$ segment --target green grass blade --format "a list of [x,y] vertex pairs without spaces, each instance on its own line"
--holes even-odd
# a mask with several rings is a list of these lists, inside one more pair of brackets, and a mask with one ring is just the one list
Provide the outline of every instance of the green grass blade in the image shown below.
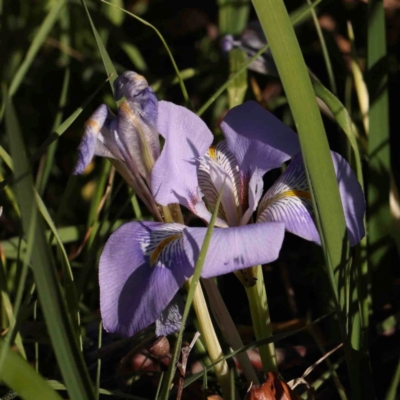
[[93,33],[103,61],[107,74],[109,78],[112,92],[114,93],[114,88],[113,84],[118,75],[105,47],[101,38],[94,24],[89,11],[86,4],[85,0],[80,0],[85,10],[92,29]]
[[385,264],[390,268],[390,261],[384,261],[388,255],[391,243],[390,236],[391,224],[389,206],[390,174],[389,120],[387,80],[388,80],[386,64],[386,39],[384,7],[382,1],[370,0],[368,6],[369,10],[368,33],[368,75],[367,79],[370,99],[369,114],[369,132],[368,143],[369,165],[368,206],[368,257],[370,270],[377,279],[372,278],[375,283],[373,291],[386,291],[392,285],[391,270],[383,270]]
[[30,263],[31,263],[42,310],[61,373],[68,389],[71,400],[94,400],[94,395],[83,359],[73,332],[72,324],[69,318],[54,266],[51,253],[47,245],[43,227],[36,206],[36,202],[32,201],[35,197],[32,177],[29,171],[29,166],[17,118],[11,100],[7,97],[6,112],[6,129],[9,139],[14,166],[16,176],[24,176],[15,185],[18,200],[22,216],[22,223],[25,234],[31,230],[31,221],[35,221],[33,240],[31,245],[34,250],[31,255]]
[[[45,161],[42,175],[39,177],[37,187],[39,194],[42,195],[46,187],[54,161],[55,154],[57,147],[57,142],[53,142],[49,147],[47,153],[45,157]],[[62,122],[63,110],[66,104],[68,89],[70,82],[70,69],[66,68],[65,70],[63,83],[60,97],[58,107],[59,110],[56,115],[53,126],[52,132],[56,130]]]
[[173,354],[172,355],[170,365],[166,374],[161,391],[161,399],[168,400],[169,389],[175,374],[176,364],[179,359],[179,354],[181,349],[183,333],[185,328],[186,321],[190,311],[195,292],[200,281],[201,273],[211,239],[221,200],[222,198],[223,186],[218,197],[212,217],[207,229],[207,231],[200,251],[193,275],[191,279],[184,310],[182,317],[181,326],[176,342]]
[[[0,292],[1,298],[0,307],[0,314],[4,310],[8,320],[9,326],[11,328],[16,325],[16,318],[15,307],[12,305],[7,288],[7,278],[6,276],[2,258],[0,256]],[[21,335],[17,331],[15,338],[15,344],[18,350],[22,357],[26,359],[26,355]],[[4,357],[5,361],[5,355],[0,351],[1,356],[0,357]],[[11,343],[7,343],[7,347],[8,345]]]
[[394,400],[398,399],[398,392],[397,390],[399,386],[400,382],[400,360],[399,360],[395,371],[389,388],[386,395],[385,400]]
[[[319,22],[316,12],[312,7],[311,12],[313,20],[318,36],[321,46],[324,60],[326,67],[329,80],[330,84],[331,91],[335,94],[337,93],[337,88],[332,66],[324,37],[324,35]],[[310,6],[312,4],[311,0],[307,0],[307,2]]]
[[187,106],[190,106],[190,101],[184,81],[181,76],[180,72],[171,51],[164,38],[158,29],[154,26],[148,22],[134,14],[129,12],[124,9],[119,7],[104,0],[101,0],[102,2],[111,6],[117,8],[139,21],[143,24],[149,27],[154,30],[157,35],[160,39],[166,50],[169,56],[174,69],[177,76],[179,80],[179,82],[184,99]]
[[360,151],[357,141],[359,137],[357,129],[350,116],[347,110],[337,97],[326,88],[315,76],[311,75],[313,87],[316,95],[318,97],[325,103],[346,135],[354,152],[356,175],[360,184],[364,189],[364,183]]
[[219,14],[219,31],[220,35],[231,34],[236,35],[240,34],[245,27],[247,23],[249,15],[250,9],[250,0],[218,0]]
[[61,261],[63,276],[63,280],[66,298],[66,303],[69,309],[69,313],[76,333],[76,341],[80,340],[80,332],[78,324],[79,318],[79,313],[78,315],[79,308],[76,296],[73,273],[69,261],[67,254],[60,236],[54,223],[46,207],[38,193],[35,190],[35,196],[38,208],[49,228],[56,241],[59,252],[61,255]]
[[[32,368],[30,364],[23,359],[16,353],[7,347],[6,347],[5,354],[5,363],[8,366],[0,371],[0,378],[6,385],[17,393],[23,400],[63,400],[52,387]],[[0,340],[0,352],[4,352],[4,344],[2,340]]]
[[[287,11],[282,0],[252,0],[265,34],[268,39],[271,49],[295,122],[298,132],[307,176],[312,193],[313,205],[332,288],[338,307],[338,317],[343,340],[346,346],[349,371],[351,378],[353,390],[357,391],[360,377],[353,373],[354,368],[350,360],[350,352],[351,346],[347,336],[344,314],[348,300],[341,281],[346,263],[349,256],[349,246],[345,220],[334,169],[331,159],[330,151],[321,116],[316,102],[314,92],[306,65],[297,39]],[[348,286],[351,282],[345,282]]]
[[[248,87],[247,82],[247,69],[241,73],[241,74],[231,81],[227,89],[228,94],[229,106],[230,109],[238,105],[242,104]],[[241,67],[247,60],[247,56],[244,50],[236,48],[237,49],[232,49],[229,53],[230,75],[233,76]]]
[[[304,331],[308,329],[310,324],[313,325],[317,324],[327,317],[333,314],[329,313],[313,321],[309,324],[301,328],[291,331],[273,335],[273,336],[255,341],[245,346],[226,355],[220,359],[226,360],[230,359],[234,357],[238,354],[250,350],[255,349],[267,344],[274,343],[280,341]],[[191,376],[185,380],[184,388],[186,387],[195,381],[202,377],[214,367],[220,360],[218,360],[212,364],[208,365],[201,371]]]
[[23,62],[16,72],[10,85],[9,92],[10,97],[12,97],[18,89],[22,81],[35,58],[38,52],[58,18],[66,3],[66,0],[60,0],[52,3],[53,5],[45,19],[41,25],[32,42],[25,57]]

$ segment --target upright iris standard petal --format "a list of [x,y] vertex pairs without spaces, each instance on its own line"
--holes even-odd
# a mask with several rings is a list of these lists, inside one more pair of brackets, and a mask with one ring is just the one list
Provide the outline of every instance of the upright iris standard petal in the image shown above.
[[224,189],[222,198],[218,213],[219,220],[217,221],[216,226],[221,226],[220,221],[225,221],[225,226],[235,226],[239,225],[243,203],[241,202],[243,195],[240,184],[240,178],[239,169],[235,157],[229,152],[225,139],[214,146],[210,147],[205,156],[201,158],[200,167],[198,173],[198,180],[200,188],[204,196],[204,200],[212,211],[215,207],[219,193],[223,185]]
[[161,101],[158,108],[158,131],[165,139],[165,144],[162,152],[153,169],[151,188],[157,202],[162,205],[167,205],[173,203],[178,203],[188,208],[200,216],[198,212],[208,213],[202,201],[198,183],[197,174],[199,163],[199,158],[203,156],[212,143],[213,136],[204,122],[197,116],[187,109],[169,102]]
[[275,168],[279,167],[292,156],[301,151],[297,134],[285,125],[271,113],[267,111],[257,103],[253,101],[249,101],[230,110],[225,117],[221,125],[230,150],[235,156],[238,163],[242,175],[249,180],[253,172],[257,168],[263,173]]
[[161,317],[162,313],[168,306],[178,290],[193,272],[193,268],[184,251],[182,237],[183,225],[175,224],[163,224],[152,222],[132,222],[124,225],[111,235],[103,251],[100,261],[99,272],[101,313],[104,327],[107,331],[116,332],[125,336],[130,336],[151,324]]
[[[225,229],[219,228],[214,229],[206,256],[202,272],[202,276],[206,278],[220,275],[257,265],[271,262],[277,259],[283,242],[285,227],[284,223],[260,223]],[[190,262],[195,263],[198,258],[206,232],[206,229],[194,228],[186,228],[184,231],[184,247]]]
[[74,175],[81,174],[91,161],[94,155],[98,155],[104,157],[115,158],[105,144],[105,139],[101,131],[111,124],[111,122],[114,118],[109,111],[106,105],[103,104],[97,108],[90,118],[86,121],[84,133],[78,151],[78,159],[74,171]]
[[[303,238],[321,244],[320,238],[314,220],[312,202],[304,166],[301,154],[297,154],[293,159],[288,167],[282,175],[266,193],[259,204],[257,222],[278,221],[285,222],[286,230]],[[347,162],[337,153],[331,152],[337,178],[349,236],[350,243],[352,246],[358,243],[365,234],[363,219],[365,211],[365,199],[359,183]]]

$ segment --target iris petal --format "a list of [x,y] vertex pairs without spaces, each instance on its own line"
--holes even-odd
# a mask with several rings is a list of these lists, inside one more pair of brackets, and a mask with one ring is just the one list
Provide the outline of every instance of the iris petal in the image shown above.
[[[260,264],[271,262],[277,259],[283,242],[285,226],[283,223],[258,223],[239,227],[227,228],[218,228],[214,229],[206,256],[202,272],[202,276],[206,278],[221,275]],[[186,228],[184,231],[184,247],[189,260],[193,264],[197,261],[202,244],[206,233],[206,229],[196,228]]]
[[[209,219],[209,215],[201,198],[197,176],[199,165],[199,158],[203,156],[211,144],[213,137],[205,123],[197,116],[187,109],[169,102],[161,101],[158,108],[158,131],[165,139],[165,145],[153,169],[151,186],[153,195],[159,204],[164,205],[178,203],[186,207],[205,219]],[[195,212],[198,204],[202,204],[198,209],[204,215],[199,215],[199,211]]]
[[[314,221],[311,197],[301,154],[297,154],[293,159],[283,174],[267,192],[259,204],[257,222],[280,221],[285,222],[287,230],[305,239],[321,244],[320,238]],[[365,211],[365,199],[361,188],[349,165],[339,154],[331,152],[338,183],[348,231],[350,243],[353,246],[359,242],[365,234],[363,219]]]
[[99,273],[101,313],[105,330],[126,336],[130,336],[156,321],[171,302],[179,288],[193,272],[193,268],[184,252],[183,246],[182,233],[184,226],[177,224],[163,224],[151,222],[132,222],[124,225],[111,235],[105,246],[100,260]]
[[107,125],[109,125],[114,118],[108,109],[106,105],[103,104],[97,108],[85,124],[84,134],[78,149],[78,159],[73,174],[75,175],[83,173],[83,172],[92,159],[94,155],[97,155],[105,157],[114,158],[113,154],[108,148],[105,142],[105,138],[101,131],[104,130]]
[[116,99],[120,99],[123,95],[126,99],[120,104],[118,116],[118,128],[117,130],[121,145],[120,150],[124,155],[127,164],[135,164],[135,167],[143,177],[147,177],[150,173],[151,169],[159,155],[159,145],[158,134],[156,125],[157,117],[157,99],[144,77],[134,72],[128,71],[119,76],[114,82]]
[[249,101],[230,110],[225,117],[221,125],[223,131],[228,144],[229,149],[234,155],[238,163],[243,178],[249,181],[254,171],[257,169],[264,173],[274,168],[278,168],[292,156],[301,151],[297,134],[284,124],[271,113],[266,110],[257,103],[253,101]]

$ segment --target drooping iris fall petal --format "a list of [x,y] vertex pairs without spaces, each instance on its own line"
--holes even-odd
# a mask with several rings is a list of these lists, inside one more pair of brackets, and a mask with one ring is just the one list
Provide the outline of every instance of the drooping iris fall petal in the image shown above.
[[[227,228],[218,228],[214,229],[206,257],[201,276],[207,278],[225,274],[256,265],[268,263],[277,259],[283,242],[285,227],[283,223],[258,223],[239,227]],[[198,228],[187,228],[183,231],[184,237],[184,247],[190,262],[194,264],[197,260],[206,233],[206,229]]]
[[183,247],[182,232],[185,226],[177,224],[164,224],[152,222],[133,222],[124,225],[111,235],[104,248],[99,264],[100,304],[104,328],[108,331],[115,332],[125,336],[129,336],[150,325],[158,319],[174,297],[180,286],[191,276],[193,268],[184,251]]
[[[124,225],[111,235],[103,251],[100,261],[99,273],[101,313],[105,329],[128,337],[156,321],[157,329],[165,335],[177,330],[177,326],[180,322],[179,315],[179,307],[172,301],[177,291],[192,274],[207,230],[206,228],[188,228],[179,224],[164,224],[152,222],[132,222]],[[278,257],[284,235],[284,223],[261,223],[235,228],[215,228],[213,233],[203,269],[202,276],[207,277],[217,276],[255,265],[273,261]]]
[[[256,222],[281,221],[285,223],[286,230],[308,240],[322,244],[315,224],[310,192],[301,153],[294,157],[285,171],[263,197],[259,205]],[[338,183],[348,231],[349,239],[352,246],[358,243],[365,234],[363,219],[365,211],[365,199],[360,186],[348,163],[337,153],[331,152]]]

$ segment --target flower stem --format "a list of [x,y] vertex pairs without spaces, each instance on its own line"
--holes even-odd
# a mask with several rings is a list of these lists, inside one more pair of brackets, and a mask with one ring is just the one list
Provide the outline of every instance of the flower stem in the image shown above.
[[[196,313],[200,329],[201,337],[204,343],[212,363],[214,363],[223,357],[223,353],[217,336],[213,326],[203,292],[200,282],[195,291],[193,299],[193,306]],[[231,377],[226,360],[222,360],[214,366],[214,370],[222,390],[224,399],[228,400],[234,398],[234,393],[231,393]],[[189,279],[188,283],[190,283]]]
[[[245,286],[246,293],[248,297],[252,320],[256,338],[258,340],[268,338],[272,336],[272,328],[269,311],[266,290],[263,276],[262,267],[259,265],[252,268],[252,274],[256,279],[255,284],[251,286]],[[274,342],[260,347],[259,350],[264,372],[277,371],[277,366]]]

